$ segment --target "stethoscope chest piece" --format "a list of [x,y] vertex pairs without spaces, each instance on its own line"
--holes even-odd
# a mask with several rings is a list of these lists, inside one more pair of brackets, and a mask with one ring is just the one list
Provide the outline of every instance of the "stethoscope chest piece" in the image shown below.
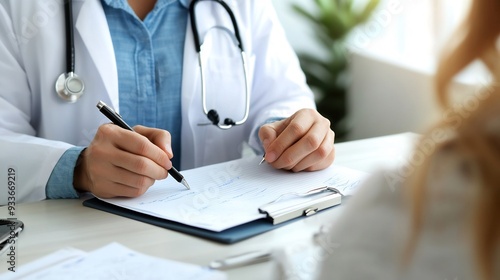
[[59,97],[63,100],[69,103],[74,103],[79,99],[84,92],[85,87],[83,81],[74,73],[75,69],[75,50],[73,28],[73,23],[72,0],[64,1],[65,17],[66,41],[66,72],[62,74],[58,77],[55,85],[55,89]]
[[64,73],[59,76],[55,85],[57,94],[65,101],[71,103],[75,102],[80,98],[84,91],[85,86],[83,82],[77,75],[72,72],[68,73]]

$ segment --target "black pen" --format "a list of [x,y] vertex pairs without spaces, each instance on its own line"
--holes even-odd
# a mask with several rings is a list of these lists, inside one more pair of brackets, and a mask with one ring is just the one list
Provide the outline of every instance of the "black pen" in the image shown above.
[[[134,131],[122,118],[119,114],[115,112],[112,108],[106,105],[103,101],[99,101],[97,105],[96,105],[100,112],[102,113],[110,120],[116,125],[120,126],[121,128],[126,129],[132,131]],[[188,189],[190,189],[189,185],[185,179],[182,174],[180,174],[172,165],[172,168],[168,170],[168,173],[178,182],[182,184]]]

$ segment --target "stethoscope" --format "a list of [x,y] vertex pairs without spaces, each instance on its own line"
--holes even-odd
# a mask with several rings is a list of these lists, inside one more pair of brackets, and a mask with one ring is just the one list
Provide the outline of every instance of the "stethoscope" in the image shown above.
[[66,45],[66,72],[60,75],[57,80],[55,85],[55,89],[59,97],[66,102],[73,103],[77,101],[82,95],[85,89],[84,82],[74,73],[75,67],[75,51],[74,42],[73,23],[72,0],[64,1],[65,17]]
[[243,118],[236,122],[230,118],[225,118],[223,124],[219,123],[220,120],[219,115],[215,109],[207,110],[206,99],[206,92],[205,79],[203,63],[203,55],[202,48],[203,42],[200,42],[195,13],[195,6],[201,1],[208,1],[206,0],[193,0],[190,4],[189,10],[191,22],[191,26],[196,50],[198,54],[198,58],[201,77],[202,105],[204,113],[210,121],[210,123],[203,123],[198,125],[208,125],[212,124],[222,129],[228,129],[234,126],[244,124],[248,117],[250,106],[250,92],[248,78],[246,56],[244,50],[235,16],[229,6],[222,0],[209,0],[219,3],[226,11],[230,17],[234,31],[234,37],[236,37],[238,48],[239,46],[242,61],[244,78],[245,80],[245,112]]
[[[191,21],[191,26],[198,58],[201,76],[202,105],[204,113],[210,121],[210,123],[203,123],[198,125],[208,125],[212,124],[222,129],[228,129],[234,126],[240,125],[246,122],[249,114],[250,104],[250,93],[248,79],[246,56],[244,50],[235,16],[229,6],[222,0],[193,0],[190,4],[189,10]],[[201,1],[214,1],[220,4],[226,11],[230,17],[241,56],[243,68],[243,72],[245,81],[245,112],[243,118],[236,122],[230,118],[226,118],[223,123],[219,123],[220,119],[216,109],[207,110],[206,98],[205,73],[204,75],[202,44],[200,40],[196,22],[195,5]],[[84,92],[85,86],[83,80],[74,73],[75,69],[75,52],[72,1],[64,1],[65,19],[66,43],[66,72],[60,75],[57,80],[55,86],[56,91],[59,97],[63,100],[70,103],[74,103],[81,97]]]

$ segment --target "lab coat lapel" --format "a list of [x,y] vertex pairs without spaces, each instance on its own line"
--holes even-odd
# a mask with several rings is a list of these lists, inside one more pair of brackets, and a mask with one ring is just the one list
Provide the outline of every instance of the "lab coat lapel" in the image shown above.
[[183,62],[182,98],[181,106],[182,106],[182,123],[187,123],[190,125],[182,125],[182,130],[181,135],[182,139],[181,152],[181,169],[186,169],[194,167],[197,160],[187,156],[187,155],[191,154],[196,157],[201,153],[197,150],[200,146],[195,144],[197,137],[195,134],[196,121],[202,112],[201,101],[201,97],[195,99],[196,93],[201,96],[200,77],[199,71],[198,56],[195,50],[194,40],[191,30],[191,22],[188,20],[185,40]]
[[118,95],[118,76],[114,50],[106,18],[103,10],[100,1],[96,0],[85,0],[77,17],[75,28],[81,37],[99,73],[114,108],[119,108]]

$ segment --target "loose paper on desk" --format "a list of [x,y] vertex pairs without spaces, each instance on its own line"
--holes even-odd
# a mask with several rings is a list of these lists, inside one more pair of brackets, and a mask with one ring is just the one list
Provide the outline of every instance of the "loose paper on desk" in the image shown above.
[[320,171],[295,173],[288,171],[278,170],[267,164],[259,165],[260,157],[247,157],[240,159],[184,171],[182,173],[191,186],[191,190],[186,190],[172,178],[158,181],[142,196],[135,198],[124,198],[102,199],[107,202],[113,204],[139,212],[200,228],[218,232],[245,223],[265,217],[265,214],[259,213],[258,208],[272,201],[283,194],[293,192],[302,193],[318,187],[327,186],[335,187],[344,194],[351,194],[365,177],[366,173],[333,164],[328,168]]
[[192,279],[215,280],[224,280],[227,278],[225,274],[218,271],[214,271],[205,267],[154,257],[136,252],[118,243],[112,243],[89,253],[71,248],[63,249],[20,267],[16,272],[6,272],[0,275],[0,279],[11,280],[40,280],[65,279],[76,280],[85,279],[101,280],[116,279],[125,280],[146,279],[150,280],[159,279],[163,279],[188,280]]

